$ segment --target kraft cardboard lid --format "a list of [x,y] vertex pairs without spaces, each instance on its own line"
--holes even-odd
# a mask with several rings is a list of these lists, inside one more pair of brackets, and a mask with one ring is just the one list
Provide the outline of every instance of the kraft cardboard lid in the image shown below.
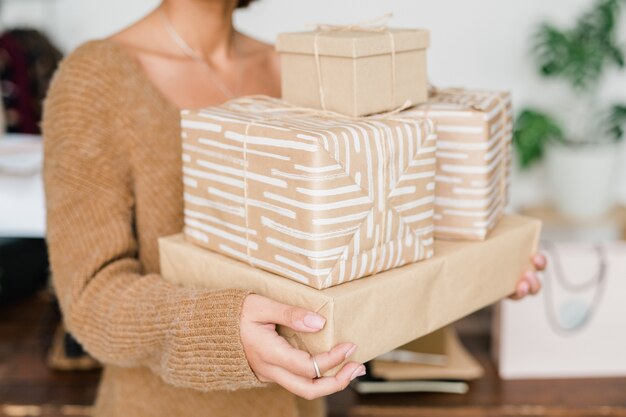
[[355,58],[387,54],[391,53],[392,49],[389,33],[393,35],[396,52],[404,52],[414,50],[420,50],[428,48],[430,43],[430,34],[428,30],[410,29],[390,29],[386,31],[322,31],[283,33],[278,36],[276,47],[277,51],[283,53],[305,54],[314,55],[314,43],[317,42],[320,55]]

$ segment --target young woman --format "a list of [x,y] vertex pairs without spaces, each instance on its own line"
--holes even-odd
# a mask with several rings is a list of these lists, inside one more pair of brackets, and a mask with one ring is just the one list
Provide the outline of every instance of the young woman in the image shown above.
[[[48,236],[54,282],[68,328],[90,353],[106,365],[96,404],[96,416],[276,416],[323,415],[323,402],[311,400],[342,390],[351,380],[365,372],[363,364],[348,362],[334,378],[316,378],[316,367],[322,372],[341,364],[358,347],[345,342],[315,357],[293,348],[274,331],[276,323],[303,332],[317,332],[324,326],[324,317],[238,289],[222,290],[185,289],[166,283],[159,275],[157,238],[181,232],[183,215],[179,110],[219,104],[235,96],[257,94],[279,96],[279,65],[272,47],[233,30],[232,15],[236,7],[246,6],[251,0],[165,0],[154,12],[111,38],[86,43],[65,60],[54,81],[46,101],[44,122]],[[537,275],[528,271],[521,278],[516,297],[539,291]],[[546,260],[536,255],[533,264],[541,270]]]

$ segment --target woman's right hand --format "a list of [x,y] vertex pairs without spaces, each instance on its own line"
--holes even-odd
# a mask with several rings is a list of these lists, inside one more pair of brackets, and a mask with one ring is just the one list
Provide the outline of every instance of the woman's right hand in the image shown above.
[[[355,362],[349,362],[333,377],[317,378],[312,356],[308,353],[294,348],[276,332],[276,325],[282,325],[299,332],[315,333],[322,329],[326,319],[315,313],[296,307],[280,303],[259,295],[251,294],[246,297],[243,304],[240,329],[242,342],[250,367],[261,382],[275,382],[294,394],[309,400],[328,395],[345,389],[351,380],[365,374],[365,366]],[[356,345],[349,343],[341,343],[327,352],[315,355],[315,360],[322,374],[344,362],[356,349]]]

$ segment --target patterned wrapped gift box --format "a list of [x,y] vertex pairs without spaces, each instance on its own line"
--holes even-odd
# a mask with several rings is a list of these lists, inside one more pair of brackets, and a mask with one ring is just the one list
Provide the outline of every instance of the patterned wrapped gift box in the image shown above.
[[236,99],[222,106],[182,112],[185,234],[189,241],[266,270],[319,289],[326,288],[385,270],[432,257],[433,249],[436,133],[431,122],[416,118],[406,120],[391,116],[360,119],[296,108],[278,100],[262,97]]
[[502,216],[507,201],[511,156],[512,128],[512,109],[510,93],[476,91],[457,89],[437,90],[427,103],[402,113],[406,117],[415,116],[419,118],[428,117],[436,123],[438,138],[435,215],[435,238],[470,240],[483,240]]

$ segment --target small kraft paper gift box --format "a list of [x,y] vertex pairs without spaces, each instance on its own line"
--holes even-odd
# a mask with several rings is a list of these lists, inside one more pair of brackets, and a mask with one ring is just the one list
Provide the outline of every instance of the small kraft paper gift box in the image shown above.
[[302,106],[334,111],[353,116],[360,116],[388,111],[397,108],[410,101],[413,105],[425,102],[428,96],[426,68],[426,52],[429,45],[429,32],[425,30],[391,29],[369,25],[335,26],[321,25],[313,32],[285,33],[279,35],[276,47],[281,56],[282,86],[282,96],[284,100]]
[[403,112],[403,116],[427,117],[436,123],[438,138],[435,213],[435,237],[444,239],[483,240],[500,219],[506,206],[510,173],[513,124],[511,97],[509,93],[458,89],[433,90],[429,102]]
[[266,97],[248,97],[231,101],[222,106],[182,112],[183,160],[185,236],[188,240],[204,247],[318,289],[326,288],[385,270],[432,257],[433,252],[436,133],[433,124],[428,120],[413,118],[409,120],[393,115],[356,119],[332,113],[294,107],[284,102]]
[[[327,352],[336,344],[349,341],[359,346],[351,360],[363,363],[430,333],[513,293],[521,272],[528,267],[531,254],[536,253],[540,230],[540,221],[518,216],[506,215],[486,240],[481,242],[435,241],[435,254],[433,258],[322,290],[318,290],[236,261],[213,251],[208,251],[187,241],[180,235],[159,239],[161,274],[165,280],[178,285],[213,289],[244,288],[279,302],[317,312],[326,318],[326,325],[321,331],[314,333],[298,333],[280,325],[277,330],[292,345],[313,354]],[[334,375],[338,369],[329,370],[325,375]]]

